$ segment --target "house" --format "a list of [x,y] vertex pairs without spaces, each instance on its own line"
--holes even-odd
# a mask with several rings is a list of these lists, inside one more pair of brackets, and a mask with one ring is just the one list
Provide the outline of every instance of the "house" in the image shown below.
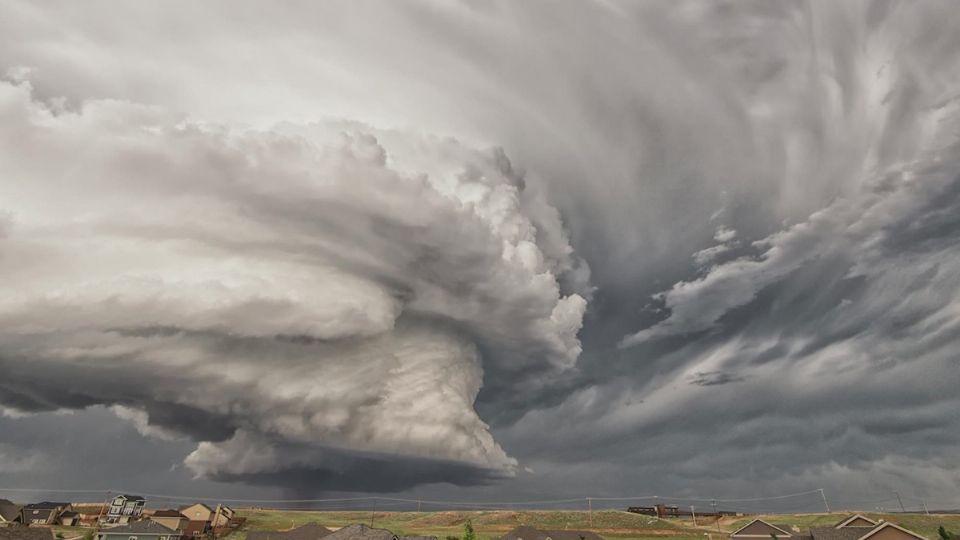
[[312,522],[288,531],[248,531],[246,537],[247,540],[318,540],[330,535],[334,532],[314,522]]
[[363,524],[353,524],[337,530],[326,536],[324,540],[400,540],[397,535],[386,529],[374,528],[369,527]]
[[832,527],[814,527],[810,529],[812,540],[929,540],[925,537],[891,522],[874,521],[861,515],[854,515],[844,520]]
[[499,540],[603,540],[603,538],[592,531],[570,530],[542,530],[527,526],[520,526],[503,535]]
[[211,521],[211,527],[216,528],[229,527],[231,523],[236,517],[236,512],[231,508],[225,505],[218,504],[213,514]]
[[139,518],[142,514],[146,502],[143,497],[134,495],[122,494],[117,496],[112,500],[106,516],[106,523],[113,523],[126,524]]
[[66,510],[68,511],[61,512],[57,520],[57,523],[62,526],[70,527],[79,526],[80,522],[80,515],[78,512],[71,510]]
[[0,540],[54,540],[52,529],[44,527],[39,528],[27,527],[0,527]]
[[150,519],[170,529],[181,532],[185,530],[189,520],[177,510],[171,510],[156,510],[150,517]]
[[779,539],[804,540],[809,540],[809,535],[801,535],[798,529],[793,528],[787,525],[775,525],[761,519],[755,519],[729,535],[732,540],[756,540],[761,539],[768,540],[774,537]]
[[101,517],[105,515],[109,506],[110,505],[102,503],[98,504],[88,504],[73,504],[71,509],[79,514],[79,524],[83,526],[96,526]]
[[202,503],[198,503],[191,505],[182,507],[179,509],[180,513],[186,517],[190,521],[211,522],[214,513],[213,509]]
[[768,540],[772,536],[778,539],[789,540],[929,540],[922,536],[890,522],[877,522],[858,514],[846,518],[832,527],[812,527],[807,534],[801,534],[798,528],[782,525],[771,524],[761,519],[756,519],[731,534],[730,538],[734,540]]
[[210,530],[210,524],[206,521],[202,521],[188,520],[181,532],[182,537],[186,540],[204,538]]
[[22,514],[21,516],[22,507],[6,499],[0,499],[0,527],[11,526],[9,525],[18,524],[22,522]]
[[56,523],[60,513],[71,508],[70,503],[43,501],[43,502],[28,504],[23,507],[21,513],[21,523],[29,525],[51,525]]
[[151,520],[144,520],[140,521],[133,521],[128,524],[102,530],[97,533],[96,540],[178,540],[179,536],[177,532]]
[[836,529],[852,527],[856,528],[865,527],[873,528],[880,524],[877,522],[859,514],[855,514],[843,520],[834,526]]

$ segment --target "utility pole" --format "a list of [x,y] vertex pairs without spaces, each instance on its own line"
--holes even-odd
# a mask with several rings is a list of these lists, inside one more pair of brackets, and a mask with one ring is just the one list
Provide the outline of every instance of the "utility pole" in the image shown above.
[[902,513],[906,513],[905,508],[902,501],[899,491],[894,491],[895,494],[898,500]]
[[719,533],[723,533],[722,532],[720,525],[720,514],[717,508],[717,502],[714,498],[711,502],[716,518],[716,523],[717,529]]
[[922,506],[925,514],[929,516],[929,512],[926,504],[925,501],[921,501]]
[[422,499],[418,497],[418,501],[417,511],[418,513],[421,512]]
[[370,525],[371,528],[375,527],[374,526],[375,518],[376,506],[376,502],[378,500],[374,497],[372,500],[372,505],[373,503]]
[[588,507],[589,521],[589,525],[591,529],[593,526],[592,505],[592,498],[588,497],[587,496]]
[[820,488],[819,491],[820,493],[825,506],[826,512],[827,514],[831,513],[831,511],[829,505],[825,496],[824,488]]
[[691,509],[694,527],[697,527],[696,515],[695,510],[695,506],[693,505],[691,505]]

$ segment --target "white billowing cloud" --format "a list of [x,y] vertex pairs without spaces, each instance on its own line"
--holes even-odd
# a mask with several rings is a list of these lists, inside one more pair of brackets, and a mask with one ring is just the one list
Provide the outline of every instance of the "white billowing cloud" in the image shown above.
[[[454,140],[373,128],[348,122],[279,127],[272,131],[240,131],[197,124],[159,109],[121,101],[89,100],[74,111],[33,99],[27,82],[0,84],[0,266],[7,293],[0,297],[1,352],[37,369],[87,375],[103,369],[110,380],[93,380],[67,404],[57,394],[77,381],[27,379],[27,390],[0,386],[0,398],[22,411],[104,403],[148,433],[190,432],[191,413],[220,423],[237,438],[258,442],[256,457],[231,442],[202,442],[186,463],[200,475],[274,472],[286,461],[270,445],[304,445],[464,463],[510,473],[517,463],[502,450],[472,408],[486,370],[516,374],[561,371],[572,366],[581,350],[577,335],[591,290],[588,268],[571,250],[558,214],[524,180],[501,150],[474,150]],[[190,413],[161,419],[166,402]]]

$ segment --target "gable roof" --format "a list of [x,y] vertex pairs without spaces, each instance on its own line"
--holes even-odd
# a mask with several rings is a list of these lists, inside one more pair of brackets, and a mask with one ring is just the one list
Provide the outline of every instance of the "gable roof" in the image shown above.
[[928,540],[926,537],[895,524],[891,522],[884,522],[871,530],[859,538],[858,540],[866,540],[881,531],[889,528],[893,528],[916,538],[919,540]]
[[814,540],[859,540],[865,533],[865,531],[871,530],[864,527],[811,527],[810,532]]
[[70,503],[60,502],[41,501],[43,502],[33,503],[24,506],[25,510],[26,509],[54,510],[60,508],[70,507]]
[[500,540],[545,540],[549,539],[554,540],[603,540],[603,538],[592,531],[570,530],[543,530],[528,526],[519,526],[502,536]]
[[249,531],[245,537],[249,540],[316,540],[331,535],[333,531],[315,522],[311,522],[297,528],[287,531]]
[[143,501],[147,500],[144,497],[136,495],[125,494],[121,494],[113,498],[115,499],[119,498],[123,498],[129,501]]
[[18,526],[16,527],[0,527],[0,540],[53,540],[53,536],[52,529],[48,528],[42,528]]
[[[872,528],[877,526],[879,523],[860,514],[854,514],[835,525],[835,528],[850,527],[868,527]],[[859,525],[858,522],[867,522],[869,525]]]
[[[729,535],[732,537],[736,536],[741,537],[769,537],[770,533],[787,536],[793,536],[793,532],[791,532],[788,526],[781,525],[779,526],[771,524],[761,519],[755,519]],[[769,529],[767,532],[760,533],[750,532],[743,532],[752,526],[759,523]]]
[[127,525],[100,530],[100,534],[116,534],[127,535],[130,534],[146,534],[169,535],[177,534],[175,531],[157,522],[150,520],[132,522]]
[[187,519],[178,510],[170,509],[164,509],[162,510],[157,510],[153,512],[152,517],[157,517],[182,518]]
[[179,509],[181,512],[185,510],[199,506],[204,508],[205,509],[210,512],[213,512],[213,509],[203,503],[199,502],[197,503],[192,503],[194,504],[180,506]]
[[398,536],[386,529],[372,528],[364,524],[352,524],[333,532],[326,536],[326,540],[398,540]]
[[0,499],[0,522],[8,522],[19,521],[22,507],[5,499]]

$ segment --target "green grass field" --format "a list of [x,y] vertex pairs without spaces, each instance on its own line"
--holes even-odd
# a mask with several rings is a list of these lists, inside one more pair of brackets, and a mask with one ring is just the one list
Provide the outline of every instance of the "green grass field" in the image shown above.
[[[756,517],[780,524],[795,525],[804,530],[810,527],[833,525],[849,514],[789,514],[728,518],[721,521],[719,533],[715,520],[701,520],[695,528],[691,520],[661,519],[619,511],[596,511],[591,514],[584,511],[458,511],[434,512],[341,512],[240,509],[240,515],[247,518],[246,526],[230,536],[230,540],[244,540],[246,530],[284,530],[314,521],[326,526],[340,527],[354,523],[363,523],[389,529],[400,535],[410,534],[436,536],[441,540],[449,536],[462,537],[464,523],[469,519],[473,525],[479,540],[491,540],[520,525],[528,525],[545,529],[587,529],[595,531],[603,536],[620,540],[719,540]],[[904,526],[934,540],[938,540],[937,529],[941,524],[954,533],[960,533],[960,515],[886,514],[865,513],[869,518],[887,520]]]

